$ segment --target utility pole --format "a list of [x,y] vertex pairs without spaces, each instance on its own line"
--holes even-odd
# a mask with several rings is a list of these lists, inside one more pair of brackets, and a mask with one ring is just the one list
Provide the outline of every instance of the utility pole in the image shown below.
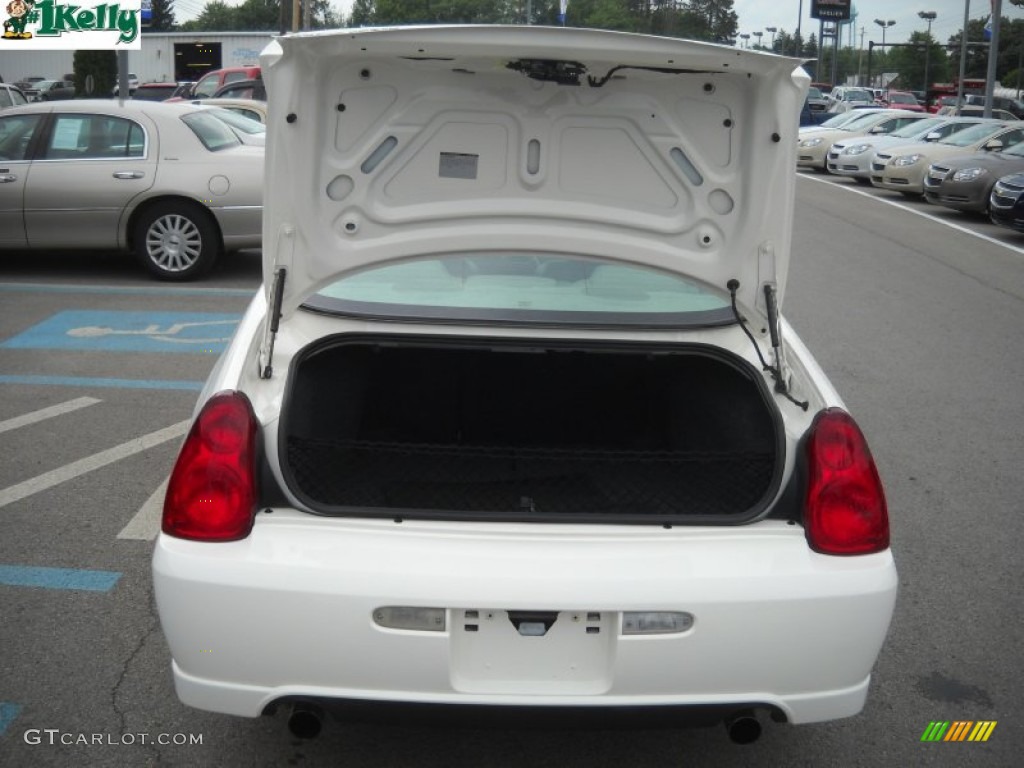
[[985,92],[985,104],[983,117],[992,118],[992,103],[994,91],[994,86],[997,75],[998,50],[1002,0],[992,0],[992,17],[991,36]]
[[862,73],[863,57],[863,51],[865,28],[862,26],[860,30],[860,39],[858,63],[858,76],[857,81],[859,86],[863,86],[864,84]]
[[961,54],[959,72],[957,100],[957,107],[961,106],[963,102],[964,92],[964,83],[966,67],[966,56],[968,48],[967,37],[970,9],[970,0],[965,0],[964,21],[961,37]]

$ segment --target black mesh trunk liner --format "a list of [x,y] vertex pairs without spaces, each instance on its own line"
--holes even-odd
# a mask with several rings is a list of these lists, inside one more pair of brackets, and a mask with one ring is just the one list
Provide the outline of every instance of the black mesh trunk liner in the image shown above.
[[287,458],[296,488],[315,504],[331,507],[360,507],[538,515],[552,514],[701,516],[744,514],[760,501],[770,483],[774,466],[771,453],[741,452],[603,450],[489,446],[438,445],[405,443],[314,439],[291,436],[287,442]]

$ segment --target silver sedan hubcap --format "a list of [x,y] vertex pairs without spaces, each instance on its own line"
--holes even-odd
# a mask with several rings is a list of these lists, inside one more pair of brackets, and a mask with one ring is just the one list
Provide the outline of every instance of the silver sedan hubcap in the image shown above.
[[194,222],[188,217],[177,214],[169,214],[156,219],[148,229],[146,237],[146,248],[150,259],[163,270],[170,272],[179,272],[193,266],[200,257],[202,249],[202,237]]

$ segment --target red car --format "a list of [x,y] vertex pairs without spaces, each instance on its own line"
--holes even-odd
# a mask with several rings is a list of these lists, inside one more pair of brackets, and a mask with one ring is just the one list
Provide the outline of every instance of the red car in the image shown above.
[[[258,79],[262,76],[260,66],[240,66],[220,69],[209,72],[197,81],[188,98],[196,99],[213,97],[215,91],[225,85],[236,81]],[[177,96],[169,100],[180,100]]]
[[924,112],[927,110],[920,103],[912,93],[903,91],[888,91],[883,100],[884,105],[893,108],[916,112]]

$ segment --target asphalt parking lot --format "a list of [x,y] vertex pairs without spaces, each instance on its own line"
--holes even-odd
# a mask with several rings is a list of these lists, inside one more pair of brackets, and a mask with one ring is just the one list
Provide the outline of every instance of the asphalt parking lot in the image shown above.
[[[892,630],[879,661],[865,713],[844,721],[799,727],[767,725],[760,741],[747,747],[730,744],[723,729],[568,730],[329,721],[319,739],[300,742],[287,733],[283,715],[248,721],[184,708],[174,696],[167,650],[152,605],[149,560],[158,523],[160,493],[202,382],[260,279],[258,253],[230,256],[201,284],[168,285],[151,282],[125,257],[21,254],[0,259],[0,612],[0,766],[322,766],[610,766],[891,765],[1010,766],[1024,746],[1019,608],[1019,546],[1024,526],[1018,487],[1024,365],[1013,332],[1024,316],[1024,239],[977,220],[859,187],[842,178],[802,178],[785,312],[822,364],[867,433],[887,486],[901,590]],[[989,741],[977,744],[921,742],[930,722],[995,722]],[[892,197],[907,213],[871,197]]]

